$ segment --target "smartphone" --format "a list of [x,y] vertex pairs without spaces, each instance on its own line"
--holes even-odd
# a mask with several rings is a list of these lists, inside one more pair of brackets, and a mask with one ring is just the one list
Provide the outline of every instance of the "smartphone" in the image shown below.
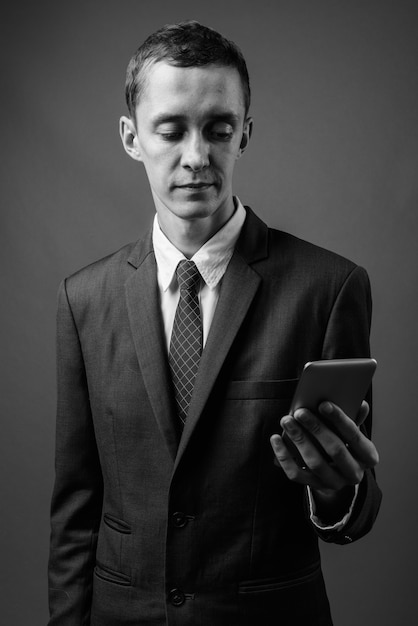
[[[342,359],[313,361],[305,364],[291,403],[289,414],[293,415],[298,408],[306,408],[317,414],[318,406],[324,401],[330,401],[339,406],[347,416],[356,421],[359,410],[370,386],[377,364],[376,360],[369,358],[355,358],[353,359]],[[300,467],[304,467],[304,462],[297,448],[289,438],[286,433],[282,431],[282,436],[294,459]],[[318,442],[312,438],[313,442],[325,457],[330,460],[328,456]]]
[[351,359],[341,359],[314,361],[306,363],[296,388],[289,412],[292,416],[298,408],[307,408],[315,413],[322,401],[328,400],[339,406],[349,417],[355,421],[361,405],[370,386],[377,364],[376,360],[371,358],[355,358]]

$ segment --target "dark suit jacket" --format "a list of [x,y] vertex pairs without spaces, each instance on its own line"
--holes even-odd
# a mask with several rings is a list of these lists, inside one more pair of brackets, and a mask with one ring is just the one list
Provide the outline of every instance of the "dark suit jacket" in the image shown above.
[[[50,586],[51,626],[178,625],[186,626],[329,625],[331,620],[320,567],[316,530],[308,518],[305,488],[290,482],[275,463],[268,437],[278,430],[278,419],[287,412],[295,385],[306,360],[368,356],[371,304],[367,272],[345,259],[279,231],[271,230],[248,209],[246,222],[223,280],[219,301],[202,358],[188,417],[182,437],[177,426],[157,291],[156,266],[150,235],[69,277],[60,290],[58,321],[58,396],[56,480],[52,504],[52,532],[49,574]],[[372,527],[381,497],[371,472],[366,472],[353,514],[344,532],[319,532],[325,540],[345,544],[362,536]]]

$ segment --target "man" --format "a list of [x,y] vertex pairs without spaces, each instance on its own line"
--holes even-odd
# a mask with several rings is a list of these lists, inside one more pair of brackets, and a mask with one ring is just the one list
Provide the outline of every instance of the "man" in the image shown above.
[[[150,624],[223,626],[332,624],[320,567],[317,537],[343,544],[359,538],[372,527],[381,496],[371,471],[379,457],[369,438],[337,406],[324,402],[316,415],[304,409],[287,416],[292,393],[306,361],[369,355],[370,295],[366,271],[343,258],[278,231],[271,230],[232,194],[233,167],[249,144],[253,122],[249,116],[250,91],[245,61],[235,45],[195,21],[163,28],[145,41],[129,64],[126,88],[129,116],[120,118],[121,139],[128,155],[144,164],[157,210],[152,233],[68,278],[61,286],[58,317],[58,396],[56,480],[52,504],[52,530],[50,564],[50,626],[108,626]],[[300,452],[304,462],[298,466],[281,435],[281,425]],[[358,423],[367,418],[368,405],[363,403]]]

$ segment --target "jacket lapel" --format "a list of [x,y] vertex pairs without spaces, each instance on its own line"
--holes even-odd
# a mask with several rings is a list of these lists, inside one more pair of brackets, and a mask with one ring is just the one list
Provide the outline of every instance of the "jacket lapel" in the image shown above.
[[267,226],[253,214],[251,210],[247,208],[247,217],[235,251],[223,279],[221,290],[214,317],[208,337],[201,359],[188,415],[177,453],[175,468],[177,467],[202,412],[206,404],[216,379],[260,285],[261,279],[257,272],[251,267],[252,263],[267,256]]
[[139,365],[152,408],[162,435],[173,460],[175,459],[178,446],[179,434],[177,427],[178,420],[173,407],[170,376],[159,303],[156,265],[151,242],[151,236],[147,241],[138,243],[128,262],[137,270],[125,283],[126,297],[130,324]]

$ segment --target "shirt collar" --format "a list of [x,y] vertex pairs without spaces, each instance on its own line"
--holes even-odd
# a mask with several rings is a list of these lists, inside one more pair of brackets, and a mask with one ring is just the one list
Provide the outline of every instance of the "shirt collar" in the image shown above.
[[[235,197],[236,210],[229,220],[225,223],[223,227],[196,252],[192,258],[205,282],[210,289],[214,289],[223,277],[234,250],[235,245],[240,233],[246,217],[245,209],[239,199]],[[173,280],[177,264],[186,257],[166,238],[159,225],[157,213],[154,218],[152,238],[158,271],[158,280],[160,288],[165,291],[169,288]]]

